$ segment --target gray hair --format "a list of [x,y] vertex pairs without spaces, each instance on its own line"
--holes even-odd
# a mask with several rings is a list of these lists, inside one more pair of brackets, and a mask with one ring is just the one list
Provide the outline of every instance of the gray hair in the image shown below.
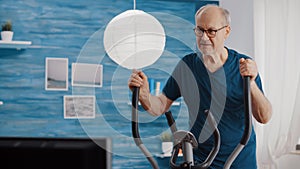
[[219,6],[215,4],[208,4],[204,6],[203,6],[197,10],[196,14],[195,15],[195,20],[196,18],[200,13],[204,11],[204,9],[208,8],[209,7],[217,7],[222,13],[224,17],[224,20],[226,25],[230,25],[231,21],[230,12],[226,9]]

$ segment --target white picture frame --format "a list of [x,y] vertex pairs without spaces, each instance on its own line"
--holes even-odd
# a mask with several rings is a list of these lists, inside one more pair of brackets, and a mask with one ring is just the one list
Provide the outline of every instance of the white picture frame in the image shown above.
[[103,71],[103,65],[99,64],[95,64],[79,63],[72,63],[72,78],[71,82],[72,86],[94,87],[102,87]]
[[65,95],[64,98],[64,118],[67,119],[86,119],[95,118],[95,96],[93,95]]
[[68,58],[54,58],[46,57],[45,70],[45,90],[65,91],[69,90],[68,89]]

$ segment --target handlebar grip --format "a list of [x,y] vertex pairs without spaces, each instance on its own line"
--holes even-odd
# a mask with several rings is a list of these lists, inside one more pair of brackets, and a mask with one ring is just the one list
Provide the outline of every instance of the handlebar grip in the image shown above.
[[138,119],[138,105],[139,93],[139,89],[138,87],[134,87],[133,89],[132,100],[132,135],[134,139],[135,143],[140,149],[146,157],[147,159],[150,163],[153,169],[159,169],[159,167],[157,163],[150,152],[149,151],[144,145],[141,139],[139,134]]
[[230,155],[226,161],[224,167],[224,169],[229,169],[234,161],[245,146],[248,142],[250,138],[252,130],[252,110],[251,103],[250,84],[250,77],[248,76],[244,76],[243,79],[243,83],[244,101],[245,121],[245,127],[244,132],[239,144],[238,144],[234,150]]
[[248,143],[252,130],[252,111],[251,102],[250,85],[250,76],[245,76],[243,80],[244,99],[245,111],[245,130],[243,134],[242,138],[240,142],[240,144],[245,145]]
[[138,123],[138,101],[139,93],[139,89],[138,87],[134,87],[133,89],[132,100],[132,134],[134,139],[136,143],[136,145],[138,145],[142,144],[142,141],[140,139]]

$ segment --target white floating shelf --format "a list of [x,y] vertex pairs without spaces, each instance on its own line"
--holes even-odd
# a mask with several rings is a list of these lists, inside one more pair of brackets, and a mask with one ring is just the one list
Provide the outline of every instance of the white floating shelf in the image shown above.
[[[180,106],[180,102],[176,101],[175,100],[172,104],[172,106]],[[127,104],[131,106],[133,104],[131,102],[127,102],[129,103]],[[141,104],[139,101],[138,103],[139,107]]]
[[27,47],[31,45],[33,43],[30,41],[2,41],[1,39],[0,44],[0,48],[9,48],[9,49],[13,48],[18,50],[27,48]]

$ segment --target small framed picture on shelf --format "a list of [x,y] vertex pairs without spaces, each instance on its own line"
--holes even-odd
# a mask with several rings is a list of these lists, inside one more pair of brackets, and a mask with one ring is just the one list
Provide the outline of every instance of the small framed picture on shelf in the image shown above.
[[64,118],[67,119],[80,119],[85,118],[83,119],[91,118],[95,118],[95,96],[93,95],[65,95],[64,98]]
[[45,74],[45,90],[60,90],[67,91],[68,89],[68,58],[51,58],[47,57],[46,59]]
[[99,64],[95,64],[79,63],[72,63],[72,86],[76,86],[93,87],[102,87],[103,68],[103,66]]

